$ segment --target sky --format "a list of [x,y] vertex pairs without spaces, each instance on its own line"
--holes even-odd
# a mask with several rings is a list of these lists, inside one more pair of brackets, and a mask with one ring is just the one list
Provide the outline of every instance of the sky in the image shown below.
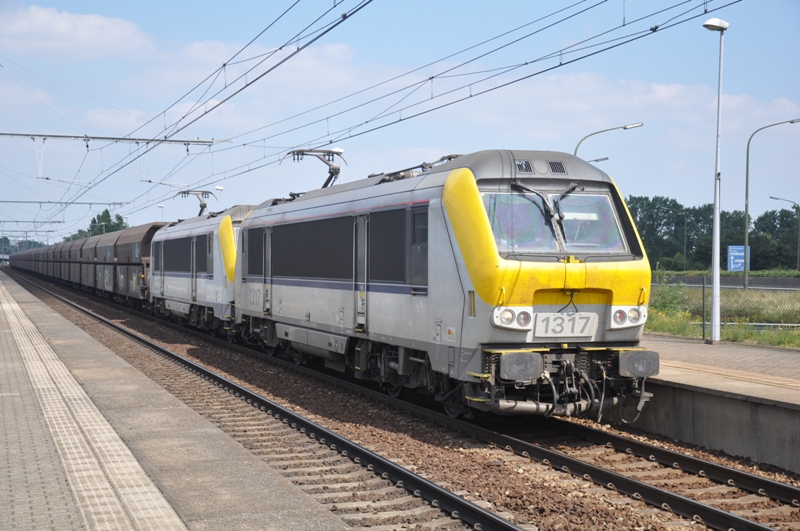
[[[137,2],[56,1],[44,3],[0,0],[0,133],[142,138],[140,143],[0,136],[0,231],[14,240],[36,220],[61,222],[41,226],[27,237],[53,242],[88,225],[92,217],[106,208],[125,217],[130,225],[197,215],[198,199],[179,195],[181,189],[209,190],[209,209],[261,202],[320,187],[328,174],[325,165],[309,156],[297,163],[283,156],[294,148],[343,148],[343,182],[436,160],[444,155],[500,148],[572,152],[581,138],[595,131],[643,121],[643,127],[593,135],[581,144],[579,156],[587,160],[609,157],[595,164],[616,180],[624,196],[668,196],[689,208],[713,202],[720,33],[703,29],[703,21],[716,16],[731,23],[724,35],[721,147],[722,209],[744,210],[747,140],[759,127],[800,117],[800,3],[796,0],[498,0],[492,3],[469,0],[336,0]],[[769,199],[775,195],[800,203],[800,123],[772,126],[753,137],[750,150],[750,217],[791,205]],[[215,139],[213,146],[145,142],[165,136],[173,140]],[[67,201],[70,205],[5,203],[1,201]]]

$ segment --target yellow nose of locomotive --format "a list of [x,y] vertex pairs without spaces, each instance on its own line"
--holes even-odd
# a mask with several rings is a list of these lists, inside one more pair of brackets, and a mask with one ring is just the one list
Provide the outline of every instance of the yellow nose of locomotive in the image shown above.
[[[473,287],[480,300],[493,308],[492,323],[498,328],[521,331],[537,328],[537,316],[542,315],[541,320],[561,311],[568,313],[592,313],[597,317],[585,317],[599,321],[582,323],[575,321],[567,324],[578,332],[588,330],[583,324],[598,329],[588,337],[594,340],[608,340],[607,333],[635,327],[640,331],[646,319],[650,280],[650,267],[645,255],[638,259],[610,260],[582,260],[569,254],[547,260],[521,260],[504,258],[498,251],[496,239],[473,173],[467,168],[452,171],[444,186],[443,201]],[[641,242],[634,228],[634,235],[642,249]],[[618,215],[630,216],[627,209]],[[542,326],[550,326],[550,321],[542,321]],[[548,331],[541,337],[553,337]]]

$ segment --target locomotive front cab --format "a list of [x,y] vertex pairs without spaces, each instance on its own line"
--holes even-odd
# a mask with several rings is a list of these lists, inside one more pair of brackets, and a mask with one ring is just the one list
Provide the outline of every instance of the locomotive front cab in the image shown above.
[[476,165],[450,172],[442,197],[471,282],[465,288],[475,300],[470,309],[474,329],[482,329],[482,336],[471,336],[480,345],[470,371],[465,371],[465,399],[471,407],[507,414],[530,413],[552,415],[574,415],[611,407],[629,394],[645,396],[641,379],[658,373],[658,354],[637,347],[647,318],[650,267],[627,207],[612,180],[594,167],[565,153],[526,152],[513,154],[514,163],[498,175]]

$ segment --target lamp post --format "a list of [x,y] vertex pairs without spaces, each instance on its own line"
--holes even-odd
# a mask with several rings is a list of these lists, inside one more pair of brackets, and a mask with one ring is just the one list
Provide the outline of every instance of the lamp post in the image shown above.
[[770,199],[777,200],[785,201],[793,204],[796,210],[798,217],[798,241],[797,262],[796,269],[800,272],[800,205],[793,201],[786,199],[770,196]]
[[665,210],[681,214],[684,216],[684,233],[683,260],[684,272],[687,268],[687,223],[688,217],[686,211],[679,211],[665,207],[659,205],[659,209]]
[[589,137],[602,133],[614,130],[621,129],[626,130],[635,128],[643,126],[642,121],[637,123],[615,127],[594,132],[589,134],[585,136],[580,140],[576,146],[574,153],[577,156],[578,149],[583,141]]
[[221,210],[224,209],[223,198],[223,191],[224,187],[220,186],[216,186],[215,189],[216,190],[220,192],[220,201],[219,199],[220,204],[220,208]]
[[744,289],[748,289],[749,285],[749,154],[751,141],[755,134],[764,129],[787,123],[794,124],[800,122],[800,118],[779,122],[767,125],[760,128],[753,132],[748,141],[746,153],[746,178],[745,201],[745,223],[744,246],[745,267],[744,272]]
[[163,222],[164,220],[164,216],[163,212],[164,206],[163,204],[158,204],[157,206],[160,210],[161,208],[161,221]]
[[720,192],[721,180],[720,157],[721,121],[721,107],[724,35],[725,30],[729,27],[729,23],[719,18],[713,18],[706,21],[703,25],[707,30],[720,32],[719,72],[718,77],[718,95],[716,135],[716,154],[714,184],[714,197],[712,239],[712,277],[711,326],[710,343],[719,342],[721,329],[720,308]]

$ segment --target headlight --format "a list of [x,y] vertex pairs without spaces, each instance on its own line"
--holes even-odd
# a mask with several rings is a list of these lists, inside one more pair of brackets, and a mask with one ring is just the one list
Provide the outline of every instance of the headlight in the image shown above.
[[492,326],[503,329],[515,332],[525,332],[531,329],[533,319],[533,315],[528,307],[495,307],[492,312],[491,321]]
[[515,316],[514,312],[509,309],[504,309],[500,314],[500,320],[503,325],[509,325],[514,322]]
[[629,328],[640,327],[646,323],[648,316],[648,311],[646,306],[611,306],[611,311],[609,327],[615,330]]

